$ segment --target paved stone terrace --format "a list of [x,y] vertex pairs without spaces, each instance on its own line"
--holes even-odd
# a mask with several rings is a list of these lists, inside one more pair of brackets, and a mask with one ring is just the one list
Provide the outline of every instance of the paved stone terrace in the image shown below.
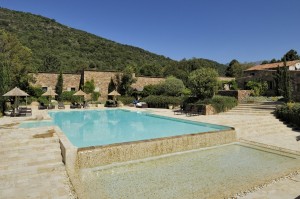
[[[28,129],[19,129],[13,126],[7,125],[17,123],[25,119],[42,118],[47,118],[47,111],[40,111],[33,109],[33,117],[21,118],[12,118],[6,117],[0,119],[0,156],[1,160],[0,165],[0,198],[75,198],[64,166],[61,159],[58,138],[54,132],[53,137],[39,138],[33,138],[33,135],[46,133],[52,128],[48,127],[39,128],[33,131]],[[275,109],[275,104],[271,103],[263,103],[259,104],[242,104],[228,112],[216,115],[204,116],[198,116],[174,115],[173,110],[163,109],[140,109],[125,107],[125,109],[147,111],[156,114],[197,121],[225,125],[235,127],[239,139],[266,144],[276,147],[291,150],[296,152],[300,152],[300,142],[296,142],[296,137],[300,135],[300,132],[293,130],[274,117],[271,113]],[[299,175],[292,178],[283,180],[247,195],[243,198],[296,198],[300,193],[300,179]]]
[[[300,135],[300,131],[294,130],[279,120],[272,114],[277,104],[270,102],[263,102],[265,103],[241,104],[235,108],[227,112],[215,115],[202,116],[195,116],[187,117],[185,114],[181,115],[174,115],[173,110],[161,109],[148,109],[149,112],[156,114],[190,120],[210,123],[231,126],[235,128],[237,133],[237,137],[241,140],[257,143],[260,143],[281,149],[286,149],[300,154],[300,141],[296,142],[296,137]],[[266,199],[281,198],[295,198],[300,196],[300,175],[297,175],[291,178],[288,178],[267,186],[257,191],[248,194],[242,198],[262,198]]]
[[[12,125],[29,118],[21,117],[19,118],[1,118],[0,123],[0,198],[20,199],[21,198],[55,198],[59,199],[72,198],[76,198],[73,194],[68,176],[64,165],[62,161],[59,139],[55,133],[52,134],[51,127],[33,129],[19,129]],[[45,138],[34,138],[35,135],[41,135]]]

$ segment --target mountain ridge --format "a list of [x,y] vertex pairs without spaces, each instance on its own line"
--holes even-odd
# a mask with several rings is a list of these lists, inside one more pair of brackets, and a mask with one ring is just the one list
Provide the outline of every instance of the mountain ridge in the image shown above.
[[[56,72],[61,68],[67,72],[75,72],[84,69],[103,71],[111,70],[116,71],[122,71],[126,66],[131,66],[138,75],[151,76],[171,75],[165,73],[166,68],[176,68],[180,62],[161,55],[156,54],[146,50],[126,44],[122,44],[85,31],[76,29],[62,24],[53,19],[25,12],[11,10],[4,8],[0,8],[0,28],[17,36],[21,43],[32,50],[33,58],[33,65],[38,71],[49,72]],[[201,64],[202,60],[207,65],[216,68],[221,75],[227,66],[211,60],[198,58]]]

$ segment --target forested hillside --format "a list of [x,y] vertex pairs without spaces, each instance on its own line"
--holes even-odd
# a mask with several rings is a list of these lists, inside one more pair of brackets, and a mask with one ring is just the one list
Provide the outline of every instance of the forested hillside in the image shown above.
[[127,45],[123,45],[89,33],[71,28],[56,22],[54,19],[50,19],[42,16],[0,8],[0,28],[15,35],[23,45],[32,50],[32,66],[38,71],[46,71],[57,72],[61,69],[66,72],[75,72],[84,68],[98,70],[113,70],[120,71],[130,65],[138,75],[153,76],[174,75],[178,77],[198,68],[204,66],[216,68],[220,74],[224,74],[226,66],[210,60],[202,59],[196,59],[177,61],[172,60],[163,56],[152,53],[139,48]]

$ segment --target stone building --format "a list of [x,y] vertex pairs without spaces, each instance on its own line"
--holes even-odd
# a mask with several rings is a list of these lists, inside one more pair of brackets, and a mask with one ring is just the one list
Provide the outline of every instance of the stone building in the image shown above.
[[[276,71],[278,67],[284,67],[284,62],[278,62],[280,63],[275,63],[265,64],[254,66],[244,71],[244,74],[242,78],[237,79],[238,84],[240,88],[244,88],[245,89],[247,82],[255,80],[260,80],[265,81],[269,84],[268,85],[267,95],[272,96],[276,95],[276,90],[274,78]],[[297,61],[290,61],[286,62],[286,67],[288,67],[288,71],[289,71],[292,83],[292,95],[295,100],[299,101],[300,99],[300,60],[295,60]]]
[[[81,77],[83,74],[84,82],[94,80],[95,86],[95,91],[100,92],[101,96],[100,98],[105,99],[107,98],[108,90],[108,86],[112,77],[114,79],[119,72],[113,72],[89,71],[85,71],[81,74],[77,73],[63,73],[63,91],[78,91]],[[38,73],[33,75],[36,81],[32,84],[35,86],[40,86],[46,92],[49,88],[54,90],[57,82],[58,73]],[[149,77],[135,77],[137,81],[131,86],[138,90],[143,90],[144,86],[152,84],[157,84],[165,80],[165,78]]]

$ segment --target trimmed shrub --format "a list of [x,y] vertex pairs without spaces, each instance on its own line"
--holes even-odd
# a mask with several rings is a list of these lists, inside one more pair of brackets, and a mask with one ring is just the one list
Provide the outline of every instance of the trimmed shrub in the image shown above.
[[42,97],[40,96],[44,93],[41,87],[37,87],[29,86],[28,90],[28,94],[32,97],[36,97],[37,98]]
[[246,88],[251,90],[253,91],[252,94],[254,96],[259,96],[264,95],[268,88],[268,85],[266,81],[249,81],[246,86]]
[[37,101],[42,104],[46,104],[45,105],[49,104],[49,100],[48,97],[42,96],[40,97],[39,97]]
[[108,100],[106,101],[104,106],[107,107],[113,106],[116,105],[116,101],[112,100]]
[[277,107],[275,111],[275,113],[276,117],[288,123],[290,123],[298,127],[300,127],[300,103],[288,103]]
[[175,105],[180,105],[183,101],[184,100],[180,97],[166,96],[161,96],[151,95],[147,97],[142,100],[147,103],[149,108],[168,108],[168,105],[171,104],[177,106]]
[[100,92],[94,92],[96,91],[92,92],[91,97],[93,102],[94,101],[98,101],[98,100],[100,96]]
[[195,104],[211,104],[214,108],[216,112],[217,113],[224,112],[229,110],[237,106],[238,102],[236,98],[234,97],[224,96],[216,95],[211,99],[200,100]]
[[75,91],[64,91],[61,96],[61,100],[64,101],[75,102],[79,102],[81,97],[82,96],[74,96]]
[[135,99],[134,97],[126,96],[120,96],[116,98],[118,99],[116,100],[120,101],[125,105],[131,104]]

